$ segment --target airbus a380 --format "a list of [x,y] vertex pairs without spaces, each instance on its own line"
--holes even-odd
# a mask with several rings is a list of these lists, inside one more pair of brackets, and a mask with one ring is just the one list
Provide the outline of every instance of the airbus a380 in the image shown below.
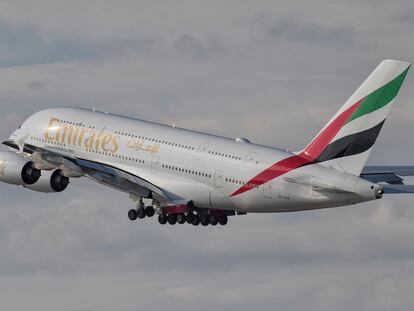
[[336,207],[381,199],[384,193],[414,193],[414,186],[405,185],[402,176],[414,176],[414,166],[387,166],[367,167],[365,164],[410,66],[407,62],[386,60],[381,63],[316,136],[302,151],[294,152],[255,144],[243,138],[232,139],[88,109],[70,108],[47,109],[31,115],[3,144],[11,150],[0,152],[0,180],[10,184],[21,185],[29,189],[42,192],[60,192],[66,189],[71,178],[87,177],[106,186],[128,193],[138,206],[128,211],[129,220],[143,219],[157,214],[160,224],[226,225],[228,221],[228,216],[251,213],[287,212]]

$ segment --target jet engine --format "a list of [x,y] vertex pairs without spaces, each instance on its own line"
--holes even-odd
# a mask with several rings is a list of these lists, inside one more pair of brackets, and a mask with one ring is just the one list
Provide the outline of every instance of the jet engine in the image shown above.
[[69,183],[69,178],[65,176],[60,169],[49,171],[37,169],[32,161],[29,161],[22,156],[13,152],[9,152],[0,152],[0,181],[16,185],[21,185],[27,188],[35,191],[48,193],[51,192],[60,192],[66,189]]
[[47,193],[54,192],[61,192],[66,189],[69,183],[69,178],[65,176],[61,170],[58,169],[53,171],[42,171],[41,176],[37,182],[33,184],[29,185],[23,185],[27,188],[35,191]]
[[33,184],[37,182],[41,176],[41,171],[35,168],[33,162],[29,161],[22,156],[13,152],[0,152],[0,180],[7,183],[17,185],[29,185]]

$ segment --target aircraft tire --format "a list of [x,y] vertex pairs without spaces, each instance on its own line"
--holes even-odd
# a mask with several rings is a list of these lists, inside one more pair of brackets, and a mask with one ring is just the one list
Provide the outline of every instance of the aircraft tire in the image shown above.
[[145,218],[146,214],[145,209],[143,208],[139,208],[135,211],[137,212],[137,216],[140,220],[141,219]]
[[209,223],[214,226],[216,226],[218,224],[218,220],[217,216],[213,215],[209,215]]
[[152,206],[147,206],[145,209],[145,213],[147,217],[153,217],[155,213],[154,207]]
[[172,225],[176,224],[177,220],[177,218],[175,214],[168,214],[167,219],[167,220],[170,225]]
[[186,215],[184,213],[180,213],[175,217],[177,218],[177,222],[180,224],[184,224],[186,221]]
[[208,226],[209,224],[209,215],[201,215],[200,218],[200,222],[202,226]]
[[194,226],[198,226],[200,223],[200,216],[198,215],[194,215],[194,219],[192,223]]
[[196,216],[196,215],[191,212],[187,214],[186,217],[186,221],[188,224],[192,224],[193,223]]
[[130,209],[128,212],[128,217],[131,221],[135,221],[137,218],[137,211],[134,209]]
[[164,225],[167,223],[167,215],[163,214],[161,214],[158,216],[158,220],[159,224]]
[[228,222],[228,217],[225,215],[223,215],[219,217],[218,220],[219,224],[223,226],[227,224]]

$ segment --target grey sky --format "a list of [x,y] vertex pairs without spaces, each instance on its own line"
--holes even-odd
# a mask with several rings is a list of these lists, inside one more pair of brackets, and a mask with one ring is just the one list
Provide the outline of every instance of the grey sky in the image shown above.
[[[327,121],[382,59],[391,58],[414,61],[414,4],[410,1],[297,1],[129,1],[36,1],[2,0],[0,5],[0,137],[5,138],[27,116],[39,109],[57,106],[90,107],[233,137],[244,136],[256,142],[296,150],[302,148]],[[126,195],[83,180],[75,180],[63,194],[45,195],[4,184],[0,185],[0,298],[2,307],[8,310],[176,310],[304,310],[411,310],[414,303],[414,251],[412,247],[414,232],[413,198],[401,196],[356,206],[302,213],[240,216],[232,218],[228,227],[159,226],[155,220],[131,223],[125,214],[133,204]],[[414,109],[412,105],[414,76],[411,72],[408,76],[370,159],[375,164],[413,164],[414,143],[409,135],[413,130]]]

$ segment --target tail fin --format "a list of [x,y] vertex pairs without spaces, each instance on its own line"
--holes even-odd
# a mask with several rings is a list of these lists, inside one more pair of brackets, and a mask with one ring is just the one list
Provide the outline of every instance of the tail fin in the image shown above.
[[346,102],[328,123],[310,143],[304,150],[300,152],[301,156],[313,161],[318,162],[323,165],[332,167],[359,176],[369,156],[370,152],[383,125],[395,98],[409,69],[410,63],[392,60],[384,60],[378,66],[350,98]]

